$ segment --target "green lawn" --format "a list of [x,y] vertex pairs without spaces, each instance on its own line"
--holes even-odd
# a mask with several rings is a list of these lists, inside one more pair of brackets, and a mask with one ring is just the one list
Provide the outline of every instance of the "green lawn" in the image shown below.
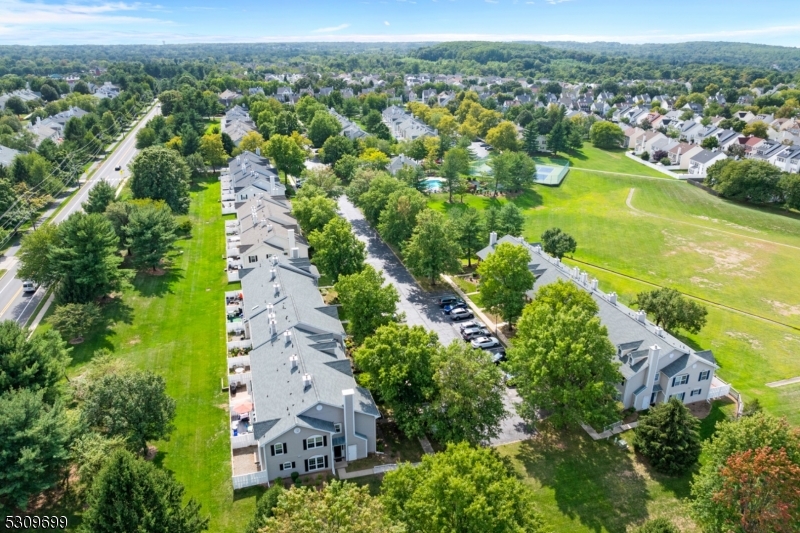
[[218,130],[220,126],[220,120],[218,119],[210,119],[210,120],[206,122],[206,128],[204,134],[211,134],[213,129],[216,127]]
[[226,421],[227,395],[220,390],[220,378],[225,375],[223,295],[228,286],[223,270],[224,223],[219,211],[220,189],[215,176],[194,185],[189,216],[193,224],[193,237],[179,241],[173,264],[165,276],[138,275],[120,301],[105,308],[106,327],[90,336],[84,344],[75,347],[69,374],[75,377],[91,359],[96,349],[105,348],[134,367],[153,371],[166,377],[168,394],[177,400],[176,428],[167,441],[155,443],[159,451],[156,462],[175,473],[175,477],[186,486],[186,495],[200,501],[203,513],[211,516],[210,531],[235,533],[252,515],[258,488],[233,494],[231,482],[230,447]]
[[[785,324],[781,325],[710,306],[709,325],[699,334],[687,338],[699,347],[713,349],[721,365],[720,374],[748,398],[758,397],[771,412],[787,415],[793,423],[800,424],[800,384],[773,390],[763,384],[800,375],[800,359],[794,355],[800,346],[800,288],[789,280],[797,279],[797,266],[800,262],[800,217],[749,207],[719,199],[687,183],[672,179],[650,179],[637,176],[659,173],[626,158],[622,151],[608,153],[587,146],[580,156],[568,155],[573,167],[560,187],[536,187],[511,200],[525,212],[524,237],[535,242],[545,229],[556,226],[573,235],[579,244],[575,259],[601,281],[601,289],[625,294],[623,301],[630,301],[650,283],[673,287],[685,293]],[[465,204],[480,209],[507,201],[480,196],[465,196]],[[460,209],[464,204],[446,204],[446,195],[432,195],[430,206],[439,210]],[[586,263],[625,275],[621,276],[588,267]],[[646,283],[638,283],[623,276],[630,276]],[[585,171],[578,168],[591,168],[602,172]],[[628,176],[613,173],[637,174]]]

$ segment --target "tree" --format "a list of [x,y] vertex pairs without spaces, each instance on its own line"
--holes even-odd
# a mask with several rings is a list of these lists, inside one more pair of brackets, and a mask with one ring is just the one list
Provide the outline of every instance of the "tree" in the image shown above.
[[273,516],[280,497],[285,490],[282,484],[276,482],[268,489],[261,496],[257,501],[255,514],[246,528],[245,533],[259,533],[266,524],[267,520]]
[[198,533],[208,529],[208,519],[200,515],[200,505],[191,497],[184,506],[183,499],[184,487],[166,471],[136,457],[124,450],[119,450],[112,455],[98,475],[89,493],[88,508],[83,515],[83,528],[94,533],[152,533],[172,531],[186,533]]
[[[308,169],[303,172],[303,189],[314,187],[329,198],[335,199],[342,195],[343,189],[340,179],[329,168],[319,168],[317,169]],[[302,189],[298,194],[299,198],[303,193]]]
[[499,187],[497,186],[502,185],[509,190],[518,191],[522,189],[531,182],[536,171],[534,162],[527,154],[516,152],[507,152],[494,156],[488,164],[493,168],[495,183],[495,195]]
[[57,399],[52,406],[43,400],[43,392],[24,388],[14,391],[8,391],[0,395],[0,476],[0,511],[10,514],[17,509],[26,510],[30,497],[53,486],[59,480],[62,468],[66,466],[69,458],[68,444],[70,436],[69,422],[62,404]]
[[248,131],[242,138],[238,146],[239,150],[242,152],[248,151],[254,153],[264,145],[264,137],[257,131]]
[[497,228],[502,233],[514,236],[521,236],[524,223],[524,217],[521,210],[513,203],[507,202],[499,211]]
[[427,206],[427,198],[420,192],[409,187],[404,187],[394,192],[388,197],[385,208],[381,212],[377,229],[384,240],[394,245],[399,246],[410,238],[416,225],[418,216]]
[[471,267],[471,260],[477,251],[481,249],[485,242],[485,233],[479,212],[475,208],[469,207],[460,211],[453,211],[453,225],[456,235],[457,242],[468,261],[468,266]]
[[449,446],[445,452],[424,456],[420,465],[415,467],[407,463],[401,464],[398,469],[385,475],[382,485],[382,498],[389,517],[406,524],[410,532],[453,532],[457,531],[491,533],[514,532],[538,533],[544,530],[530,491],[516,476],[495,450],[488,448],[474,448],[465,443]]
[[360,272],[340,277],[334,288],[338,295],[342,313],[348,321],[348,331],[356,344],[362,343],[366,337],[375,332],[377,328],[391,322],[396,311],[396,305],[399,300],[399,296],[393,284],[384,286],[384,276],[370,265],[366,265]]
[[314,251],[313,258],[314,262],[334,283],[338,282],[341,276],[348,276],[362,271],[366,257],[365,246],[354,234],[350,223],[341,217],[336,216],[320,230],[311,232],[307,238]]
[[567,147],[567,140],[568,132],[566,124],[562,119],[555,123],[555,124],[547,137],[547,149],[554,154],[565,151]]
[[29,109],[26,103],[22,99],[17,96],[12,96],[7,100],[5,105],[6,109],[11,110],[14,114],[19,115],[23,115],[28,113]]
[[136,137],[136,148],[140,150],[147,148],[156,144],[157,140],[156,132],[149,127],[144,127],[137,132]]
[[221,132],[220,136],[223,144],[223,146],[227,155],[231,155],[236,147],[235,144],[229,134],[225,132]]
[[800,209],[800,175],[793,173],[786,173],[780,178],[779,185],[784,198],[786,207],[796,209]]
[[[425,173],[423,167],[405,164],[395,173],[395,178],[402,182],[408,186],[420,192],[425,193],[428,189]],[[460,180],[456,181],[460,184]]]
[[289,490],[280,493],[272,516],[265,520],[261,533],[316,533],[320,532],[333,533],[405,533],[405,528],[400,524],[396,524],[386,516],[382,503],[378,498],[370,496],[368,487],[335,480],[329,484],[325,484],[321,491],[307,487],[301,488],[293,487]]
[[694,334],[698,333],[706,323],[707,309],[703,306],[681,295],[677,290],[669,288],[661,288],[651,291],[639,293],[634,303],[641,309],[653,316],[655,323],[666,330],[671,331],[682,329]]
[[145,149],[137,155],[131,166],[132,174],[130,181],[131,192],[134,198],[149,198],[155,200],[164,200],[175,213],[187,213],[189,205],[189,185],[190,171],[181,155],[172,150],[159,146],[155,146]]
[[177,236],[177,223],[168,205],[161,201],[155,202],[138,203],[130,213],[128,223],[125,229],[125,233],[127,237],[126,244],[130,253],[133,265],[137,269],[151,268],[154,273],[166,255],[172,249]]
[[101,376],[89,385],[81,416],[87,427],[93,428],[105,435],[124,437],[131,448],[139,453],[147,454],[147,441],[166,437],[171,430],[175,412],[175,401],[166,394],[166,384],[163,378],[149,371],[126,371],[126,372],[107,374]]
[[18,254],[19,264],[18,276],[22,279],[32,280],[41,285],[48,287],[55,283],[59,278],[53,270],[49,255],[50,251],[58,244],[59,227],[54,224],[44,224],[38,229],[23,236]]
[[670,475],[680,475],[689,471],[697,462],[701,449],[700,437],[698,433],[699,421],[694,417],[680,400],[673,398],[666,402],[652,407],[649,412],[640,416],[639,424],[635,430],[633,445],[636,451],[646,457],[656,471]]
[[445,153],[441,169],[442,176],[446,179],[449,195],[449,202],[452,203],[453,191],[457,189],[458,183],[462,175],[469,173],[470,157],[466,149],[460,148],[452,148]]
[[161,112],[166,117],[171,115],[176,107],[176,104],[180,103],[183,97],[182,92],[175,90],[167,90],[159,93],[158,95],[158,99],[161,104]]
[[713,501],[719,506],[724,517],[722,525],[725,530],[747,533],[788,533],[796,531],[800,528],[800,467],[788,457],[785,449],[774,450],[768,446],[736,453],[729,457],[720,471],[722,482],[721,490],[712,496]]
[[432,361],[439,347],[437,335],[420,326],[411,326],[390,322],[377,328],[373,334],[365,338],[362,346],[357,349],[354,355],[355,364],[362,371],[361,378],[363,385],[376,392],[382,402],[390,408],[399,428],[409,437],[421,435],[425,429],[425,422],[423,418],[423,407],[433,397],[436,387],[434,382]]
[[552,228],[545,231],[541,236],[544,251],[552,256],[562,259],[565,254],[570,253],[575,253],[577,246],[576,242],[573,237],[568,234],[563,232],[560,228]]
[[287,110],[283,110],[277,115],[272,123],[272,130],[271,134],[278,134],[290,136],[295,132],[301,132],[302,128],[296,114],[294,112]]
[[508,371],[517,377],[518,391],[522,401],[518,409],[521,416],[531,422],[537,421],[537,411],[549,413],[549,420],[557,427],[572,426],[582,423],[601,427],[617,417],[615,384],[620,382],[622,378],[613,359],[617,350],[609,341],[607,331],[597,316],[597,305],[589,294],[570,283],[560,280],[539,289],[535,299],[523,311],[514,345],[508,352]]
[[498,151],[515,151],[519,149],[519,144],[517,131],[515,125],[509,121],[502,121],[496,126],[488,131],[486,138],[486,142]]
[[410,239],[406,243],[403,248],[403,254],[406,264],[411,272],[418,276],[430,278],[431,285],[435,285],[440,274],[458,272],[461,268],[460,257],[462,252],[455,238],[456,232],[451,221],[447,220],[443,214],[427,208],[417,216],[417,224]]
[[703,139],[701,143],[701,147],[707,150],[713,150],[719,147],[719,141],[717,137],[713,136],[709,136]]
[[53,401],[57,395],[55,387],[65,374],[65,370],[71,358],[65,345],[57,333],[51,331],[29,337],[29,331],[12,320],[0,321],[0,393],[18,389],[26,389],[35,392],[42,392],[46,401]]
[[321,148],[328,139],[339,134],[342,128],[338,120],[325,110],[321,110],[316,112],[308,128],[308,136],[316,148]]
[[57,307],[50,319],[53,328],[59,332],[65,340],[75,343],[82,342],[84,334],[91,329],[100,318],[100,308],[94,303],[81,304],[69,303]]
[[764,122],[760,120],[757,120],[747,124],[742,132],[744,136],[752,136],[764,139],[768,138],[768,125]]
[[125,271],[119,269],[122,259],[117,253],[119,241],[110,222],[101,214],[86,214],[78,212],[73,214],[58,226],[58,233],[55,244],[48,252],[48,262],[51,269],[59,301],[66,303],[87,303],[120,288],[127,275]]
[[709,168],[705,182],[723,197],[738,200],[756,203],[771,203],[781,198],[781,191],[779,185],[782,173],[779,169],[766,161],[751,159],[736,161],[729,159],[725,159],[714,164]]
[[363,211],[366,219],[374,226],[378,223],[380,215],[383,211],[388,201],[389,196],[396,191],[403,189],[405,186],[402,182],[382,172],[369,182],[367,191],[360,195],[355,202]]
[[682,533],[670,521],[665,518],[657,518],[649,520],[641,526],[636,529],[634,533]]
[[478,267],[478,272],[480,276],[479,287],[483,304],[491,313],[499,315],[509,324],[513,324],[521,316],[525,303],[525,296],[527,291],[532,290],[535,279],[528,267],[530,256],[527,250],[522,246],[509,243],[500,243],[495,249]]
[[84,207],[85,213],[104,213],[109,204],[113,202],[116,198],[116,189],[104,180],[100,180],[89,192],[87,202]]
[[434,355],[431,363],[433,368],[433,382],[437,391],[428,411],[427,425],[438,441],[455,443],[465,441],[475,446],[488,442],[499,434],[500,422],[506,415],[503,399],[503,375],[499,367],[492,362],[492,355],[486,351],[472,348],[469,344],[455,341],[446,347],[441,347]]
[[593,124],[590,130],[589,136],[593,146],[603,149],[619,148],[625,139],[624,133],[620,127],[613,123],[608,121],[600,121]]
[[389,157],[382,151],[376,148],[369,147],[362,152],[358,159],[361,164],[375,170],[385,170],[390,161]]
[[72,92],[86,95],[90,95],[90,90],[87,83],[83,80],[79,80],[73,87]]
[[335,201],[324,196],[318,195],[310,197],[304,197],[296,198],[292,205],[292,214],[297,220],[305,234],[309,234],[314,231],[321,230],[332,220],[338,216],[337,211],[337,205]]
[[215,171],[217,166],[223,166],[228,158],[222,141],[222,136],[219,134],[207,134],[202,137],[200,141],[199,151],[205,163],[206,163],[212,167],[212,171]]
[[266,143],[264,152],[272,161],[278,170],[284,172],[286,176],[290,175],[295,176],[300,176],[305,167],[306,153],[291,137],[277,134],[270,137],[269,141]]
[[353,144],[348,138],[341,135],[331,135],[324,142],[321,149],[321,159],[322,163],[331,165],[333,166],[346,155],[354,155],[355,151]]
[[730,515],[726,505],[715,499],[714,495],[722,491],[725,481],[722,475],[722,471],[730,457],[747,451],[769,447],[773,450],[784,449],[794,465],[800,465],[800,432],[792,427],[783,419],[760,412],[749,416],[718,423],[714,437],[705,443],[703,449],[703,461],[699,473],[694,477],[691,488],[693,513],[699,524],[707,531],[718,533],[731,531],[728,522]]
[[349,184],[351,180],[355,177],[356,171],[360,165],[358,158],[353,155],[345,154],[333,165],[334,172],[345,184]]

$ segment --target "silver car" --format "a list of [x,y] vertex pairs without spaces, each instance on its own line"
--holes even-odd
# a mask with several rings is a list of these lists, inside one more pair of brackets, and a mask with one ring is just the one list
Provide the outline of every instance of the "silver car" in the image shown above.
[[486,349],[495,347],[500,345],[499,341],[494,337],[488,337],[484,336],[482,337],[477,337],[471,341],[471,345],[475,348]]

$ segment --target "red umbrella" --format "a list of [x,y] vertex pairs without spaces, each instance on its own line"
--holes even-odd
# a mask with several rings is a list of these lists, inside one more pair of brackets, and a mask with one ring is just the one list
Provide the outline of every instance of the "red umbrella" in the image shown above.
[[251,402],[244,402],[240,404],[235,406],[233,410],[238,414],[246,414],[253,410],[253,403]]

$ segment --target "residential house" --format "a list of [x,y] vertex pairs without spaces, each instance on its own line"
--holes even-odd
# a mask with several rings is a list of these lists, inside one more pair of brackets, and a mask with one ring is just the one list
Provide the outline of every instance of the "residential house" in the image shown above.
[[263,88],[259,87],[252,87],[248,89],[248,93],[250,96],[261,95],[265,95]]
[[633,151],[638,154],[645,152],[645,151],[651,153],[654,151],[653,147],[653,143],[660,141],[668,140],[668,137],[658,131],[652,130],[648,130],[642,135],[638,137]]
[[114,85],[110,82],[104,82],[102,86],[97,87],[94,91],[94,96],[101,99],[106,98],[111,99],[115,98],[120,95],[121,90],[119,87]]
[[689,168],[689,162],[692,157],[703,150],[700,146],[684,142],[680,142],[668,150],[668,156],[672,165],[677,166],[681,169],[686,170]]
[[12,92],[0,95],[0,110],[4,110],[7,102],[10,98],[14,97],[18,97],[24,102],[31,102],[39,99],[41,95],[38,95],[32,91],[28,89],[22,89],[20,90],[12,91]]
[[409,166],[415,168],[419,168],[422,166],[416,161],[408,157],[404,154],[401,154],[391,159],[391,160],[387,167],[387,171],[394,176],[400,170],[405,166]]
[[571,268],[545,253],[538,244],[531,245],[519,238],[508,236],[498,239],[494,232],[490,237],[490,245],[476,254],[483,260],[492,253],[497,244],[505,242],[526,247],[530,257],[528,267],[535,277],[534,286],[527,293],[528,298],[533,299],[540,288],[560,280],[568,282],[590,295],[598,307],[598,316],[616,350],[614,359],[623,378],[617,385],[620,400],[624,407],[642,410],[675,398],[686,404],[709,400],[727,395],[731,386],[715,376],[717,365],[713,354],[710,350],[696,351],[648,320],[643,311],[635,311],[618,302],[616,293],[603,293],[598,287],[598,281],[576,267]]
[[342,127],[342,132],[340,133],[352,141],[360,138],[366,137],[368,134],[357,125],[345,116],[338,113],[335,109],[331,107],[328,112],[337,119]]
[[0,166],[6,167],[6,168],[10,167],[14,159],[17,155],[21,153],[20,151],[0,145]]
[[393,137],[398,140],[414,140],[421,137],[430,136],[435,136],[439,133],[437,131],[399,107],[393,105],[384,110],[382,114],[383,120]]
[[727,155],[722,152],[714,152],[707,150],[703,150],[690,158],[688,170],[688,174],[695,176],[706,176],[707,174],[708,168],[718,161],[727,159]]
[[240,94],[231,90],[227,89],[218,95],[218,101],[227,108],[238,98],[241,96]]
[[640,137],[644,136],[646,132],[642,129],[638,127],[630,127],[624,130],[625,139],[623,141],[622,147],[628,149],[635,149],[639,141]]
[[782,149],[775,158],[774,164],[780,169],[785,172],[796,173],[800,172],[800,146],[787,146]]
[[244,136],[249,132],[257,130],[256,126],[246,109],[240,105],[236,105],[225,113],[225,115],[221,121],[221,131],[229,135],[234,144],[238,146]]

